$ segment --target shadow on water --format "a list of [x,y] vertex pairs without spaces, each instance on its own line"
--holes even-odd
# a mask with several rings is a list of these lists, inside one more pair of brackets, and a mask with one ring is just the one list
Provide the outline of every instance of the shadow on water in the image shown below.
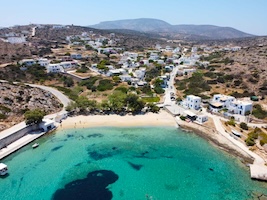
[[8,173],[5,175],[0,176],[0,179],[5,179],[9,177],[11,175]]
[[142,165],[135,164],[133,163],[128,161],[127,163],[134,169],[138,171],[144,166]]
[[52,152],[56,151],[62,148],[63,146],[62,144],[61,146],[53,147],[55,148],[51,149]]
[[97,161],[98,160],[99,160],[111,157],[121,153],[121,150],[116,147],[108,148],[101,148],[95,149],[97,148],[91,148],[96,145],[94,144],[90,145],[87,149],[87,152],[90,158]]
[[114,156],[112,154],[108,152],[106,153],[102,153],[95,151],[88,151],[88,153],[91,159],[96,160],[100,160],[106,158]]
[[57,190],[54,194],[52,199],[55,200],[78,200],[76,199],[83,200],[111,200],[113,196],[112,193],[107,187],[118,180],[118,175],[111,171],[107,170],[97,170],[99,171],[90,172],[85,179],[82,179],[71,182],[65,185],[66,186],[62,189]]
[[101,138],[105,135],[98,133],[93,133],[95,134],[91,134],[86,137],[90,138]]

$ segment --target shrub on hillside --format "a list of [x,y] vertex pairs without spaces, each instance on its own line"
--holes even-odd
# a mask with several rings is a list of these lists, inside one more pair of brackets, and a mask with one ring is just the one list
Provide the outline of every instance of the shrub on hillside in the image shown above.
[[240,122],[240,128],[244,130],[248,130],[248,127],[246,123],[242,122],[241,124]]

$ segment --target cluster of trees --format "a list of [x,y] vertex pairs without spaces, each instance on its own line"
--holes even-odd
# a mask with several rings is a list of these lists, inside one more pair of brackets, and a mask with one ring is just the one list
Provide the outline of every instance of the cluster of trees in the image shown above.
[[184,90],[184,93],[187,95],[192,94],[199,95],[203,92],[208,91],[210,91],[211,87],[204,78],[203,76],[205,76],[200,72],[194,72],[190,78],[181,80],[176,82],[178,91],[179,90]]
[[67,106],[66,110],[72,112],[81,113],[85,114],[98,112],[113,113],[118,113],[118,114],[130,112],[134,114],[139,114],[146,105],[148,109],[148,111],[154,112],[158,112],[159,108],[155,105],[151,103],[146,104],[144,100],[142,100],[139,96],[134,93],[128,93],[127,95],[127,91],[123,90],[114,90],[114,92],[108,96],[108,98],[104,100],[100,103],[98,103],[94,100],[90,100],[86,97],[84,96],[80,96],[75,100],[77,101],[73,102]]

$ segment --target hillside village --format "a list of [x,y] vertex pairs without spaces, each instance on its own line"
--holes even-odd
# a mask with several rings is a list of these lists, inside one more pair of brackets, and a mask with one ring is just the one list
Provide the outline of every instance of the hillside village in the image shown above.
[[[232,71],[238,66],[243,65],[234,55],[240,54],[249,48],[230,44],[225,45],[193,44],[195,43],[169,40],[157,43],[146,43],[151,45],[132,48],[122,45],[121,40],[125,40],[120,34],[114,33],[102,34],[93,30],[82,29],[71,35],[65,35],[71,27],[54,25],[48,28],[56,33],[65,32],[60,36],[60,41],[49,41],[49,48],[40,55],[25,56],[10,63],[2,64],[0,69],[1,73],[0,78],[4,80],[43,84],[54,87],[63,92],[73,101],[66,109],[71,114],[107,114],[111,113],[124,114],[128,113],[133,114],[148,112],[158,112],[160,108],[164,108],[174,116],[181,116],[181,120],[194,121],[200,124],[205,124],[210,118],[210,114],[222,117],[227,125],[234,127],[228,130],[233,133],[236,137],[240,137],[243,131],[242,140],[246,142],[253,127],[246,129],[241,128],[235,129],[235,124],[259,123],[264,124],[267,116],[265,94],[266,96],[266,82],[265,69],[261,67],[262,73],[254,70],[246,79],[241,80],[239,75]],[[1,40],[5,43],[15,44],[44,49],[44,40],[37,37],[43,34],[37,32],[43,29],[48,30],[46,26],[38,25],[26,30],[21,29],[20,32],[6,32]],[[2,121],[7,120],[8,113],[4,113],[2,108]],[[265,139],[266,127],[264,126],[262,132],[261,140]],[[255,83],[252,87],[247,83],[253,79]],[[6,106],[6,101],[1,101],[1,107]],[[20,117],[17,122],[24,120]],[[264,49],[266,45],[258,47]]]

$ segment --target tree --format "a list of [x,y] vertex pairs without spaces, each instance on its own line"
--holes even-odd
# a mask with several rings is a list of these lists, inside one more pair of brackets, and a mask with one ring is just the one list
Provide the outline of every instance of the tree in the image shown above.
[[111,110],[120,112],[121,111],[122,111],[125,106],[125,104],[126,94],[120,91],[115,91],[110,95],[108,97],[109,105]]
[[109,111],[110,109],[109,103],[108,100],[105,99],[104,101],[103,99],[100,105],[100,109],[104,111]]
[[27,126],[28,125],[38,124],[42,122],[42,120],[45,115],[46,114],[42,111],[38,109],[36,109],[32,110],[26,111],[24,115]]
[[128,94],[126,98],[127,108],[133,112],[133,113],[137,113],[141,111],[144,107],[145,106],[145,102],[141,99],[135,94]]
[[152,103],[149,103],[148,106],[149,111],[154,113],[158,113],[160,109],[158,106]]
[[73,86],[74,84],[74,82],[72,78],[68,77],[67,76],[64,80],[64,86],[69,87]]
[[86,97],[84,96],[79,96],[76,101],[77,105],[77,106],[80,110],[81,111],[90,110],[94,110],[97,106],[97,102],[94,100],[90,100]]

